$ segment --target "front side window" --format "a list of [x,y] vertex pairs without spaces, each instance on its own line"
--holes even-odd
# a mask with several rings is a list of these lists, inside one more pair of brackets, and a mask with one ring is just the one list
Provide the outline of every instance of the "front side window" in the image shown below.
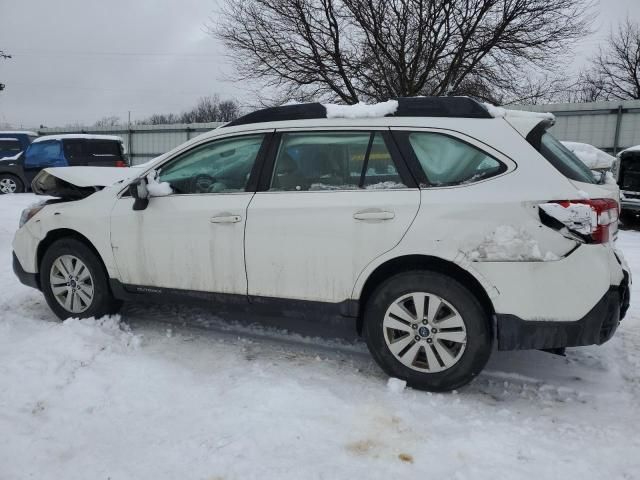
[[426,176],[430,186],[447,186],[471,183],[505,172],[506,166],[494,158],[473,146],[456,138],[438,133],[424,132],[413,132],[408,134],[409,143]]
[[253,135],[219,140],[195,148],[170,162],[160,170],[160,182],[169,182],[176,194],[228,193],[244,191],[252,169],[263,141],[264,135]]
[[61,146],[59,141],[44,141],[42,142],[32,143],[26,152],[24,161],[25,167],[42,167],[65,166],[66,162],[62,155]]
[[284,133],[280,143],[269,190],[287,191],[352,190],[386,188],[406,188],[397,171],[390,153],[381,134],[369,132],[308,132],[304,133]]

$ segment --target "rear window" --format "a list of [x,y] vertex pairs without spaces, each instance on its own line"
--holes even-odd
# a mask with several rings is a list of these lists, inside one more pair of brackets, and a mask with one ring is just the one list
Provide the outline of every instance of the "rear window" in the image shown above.
[[89,161],[91,158],[100,159],[122,159],[121,145],[120,142],[114,141],[107,141],[89,140],[86,145]]
[[566,177],[575,181],[594,184],[597,182],[591,170],[572,152],[559,141],[549,133],[545,132],[541,137],[539,152],[559,171]]

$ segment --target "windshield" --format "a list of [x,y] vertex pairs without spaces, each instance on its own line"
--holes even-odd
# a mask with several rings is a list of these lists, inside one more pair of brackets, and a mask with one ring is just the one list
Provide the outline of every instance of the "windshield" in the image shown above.
[[550,163],[566,177],[575,181],[594,184],[597,182],[591,170],[573,153],[554,137],[550,133],[546,132],[541,137],[540,152]]

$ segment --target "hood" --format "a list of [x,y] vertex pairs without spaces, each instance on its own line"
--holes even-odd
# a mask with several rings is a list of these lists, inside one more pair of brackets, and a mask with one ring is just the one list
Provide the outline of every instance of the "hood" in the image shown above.
[[58,167],[56,168],[47,168],[38,173],[32,182],[32,190],[39,195],[45,195],[72,200],[84,198],[104,188],[131,177],[135,176],[139,173],[139,169],[116,167]]

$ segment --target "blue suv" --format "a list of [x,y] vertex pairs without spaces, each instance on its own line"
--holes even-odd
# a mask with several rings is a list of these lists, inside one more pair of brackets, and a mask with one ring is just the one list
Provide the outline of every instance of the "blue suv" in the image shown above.
[[50,167],[89,166],[128,167],[122,139],[116,136],[104,135],[66,134],[39,137],[32,141],[21,155],[0,159],[0,194],[11,193],[20,193],[26,191],[32,180],[42,169]]

